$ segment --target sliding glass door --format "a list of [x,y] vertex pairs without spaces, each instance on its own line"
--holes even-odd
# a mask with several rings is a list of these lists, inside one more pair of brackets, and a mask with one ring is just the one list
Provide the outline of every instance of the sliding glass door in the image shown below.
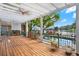
[[10,30],[10,26],[1,26],[1,34],[2,36],[5,35],[7,36],[10,35],[11,31]]

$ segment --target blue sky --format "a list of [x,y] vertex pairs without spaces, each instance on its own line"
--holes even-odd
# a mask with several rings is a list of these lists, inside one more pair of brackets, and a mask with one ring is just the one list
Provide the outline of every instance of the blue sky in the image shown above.
[[76,6],[71,7],[66,9],[64,9],[59,12],[60,16],[60,20],[55,23],[54,26],[57,27],[55,26],[59,27],[67,25],[69,25],[75,22],[76,18]]

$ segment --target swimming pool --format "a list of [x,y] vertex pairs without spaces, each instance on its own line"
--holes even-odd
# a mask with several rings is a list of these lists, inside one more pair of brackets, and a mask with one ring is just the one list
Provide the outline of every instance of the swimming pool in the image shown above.
[[[73,49],[75,46],[75,40],[71,39],[73,40],[67,39],[65,39],[59,38],[59,46],[71,46]],[[58,38],[51,37],[47,37],[45,36],[43,40],[43,41],[48,42],[51,40],[54,41],[58,44]]]

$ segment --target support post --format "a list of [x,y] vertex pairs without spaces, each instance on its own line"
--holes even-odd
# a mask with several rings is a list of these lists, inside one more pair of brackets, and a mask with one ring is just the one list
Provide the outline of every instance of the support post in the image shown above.
[[0,22],[0,37],[1,35],[1,20]]
[[28,22],[26,22],[26,37],[28,37]]
[[40,21],[41,25],[40,30],[40,40],[43,41],[43,18],[41,17]]
[[79,54],[79,4],[77,4],[76,7],[76,52],[78,52]]
[[0,26],[0,37],[1,35],[1,24]]

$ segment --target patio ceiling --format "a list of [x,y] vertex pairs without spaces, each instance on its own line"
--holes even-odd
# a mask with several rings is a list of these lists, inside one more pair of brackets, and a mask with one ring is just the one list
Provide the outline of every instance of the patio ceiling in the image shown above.
[[[48,15],[56,11],[58,11],[62,9],[67,8],[76,5],[76,4],[67,4],[67,3],[2,3],[0,4],[0,18],[2,21],[7,21],[7,22],[16,22],[16,23],[22,23],[34,19],[34,18],[42,17],[42,16]],[[21,11],[24,11],[25,12],[25,14],[22,14],[22,12]],[[21,9],[21,10],[20,9]],[[23,9],[23,10],[22,10]]]

